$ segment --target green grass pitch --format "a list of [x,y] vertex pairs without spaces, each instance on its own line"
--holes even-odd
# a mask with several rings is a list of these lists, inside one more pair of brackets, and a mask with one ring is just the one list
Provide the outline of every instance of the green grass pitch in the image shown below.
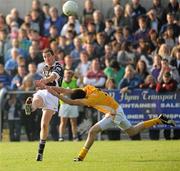
[[0,143],[0,171],[11,171],[9,170],[18,171],[81,171],[180,171],[180,141],[167,141],[163,140],[157,141],[124,141],[96,141],[89,152],[86,158],[83,162],[73,162],[73,159],[77,154],[82,146],[83,146],[84,142],[56,142],[48,141],[46,145],[43,162],[36,162],[35,158],[38,146],[38,142],[28,142],[8,143],[4,142]]

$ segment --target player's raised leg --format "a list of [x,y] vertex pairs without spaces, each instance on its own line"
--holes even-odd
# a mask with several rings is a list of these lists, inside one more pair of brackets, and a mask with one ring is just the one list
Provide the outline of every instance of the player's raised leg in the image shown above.
[[147,128],[149,128],[155,125],[161,124],[172,125],[170,126],[175,126],[175,121],[172,120],[165,116],[166,115],[161,114],[159,117],[152,119],[142,122],[138,123],[138,124],[127,129],[124,131],[130,136],[131,136],[135,135],[143,130]]
[[43,114],[41,120],[41,127],[40,136],[40,140],[39,145],[38,152],[36,160],[38,161],[42,161],[43,157],[44,148],[45,146],[46,140],[48,136],[48,133],[49,123],[54,113],[54,111],[50,110],[46,109],[48,110],[43,110]]
[[38,108],[42,108],[44,104],[43,101],[43,100],[40,96],[36,96],[34,97],[29,97],[26,99],[25,106],[25,114],[28,115],[29,115]]

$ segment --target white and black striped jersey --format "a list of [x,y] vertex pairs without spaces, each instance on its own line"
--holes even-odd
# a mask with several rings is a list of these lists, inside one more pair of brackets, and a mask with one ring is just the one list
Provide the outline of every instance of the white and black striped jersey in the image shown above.
[[56,74],[57,78],[54,82],[46,84],[49,86],[61,86],[64,74],[64,70],[60,63],[56,61],[50,68],[46,65],[44,66],[43,71],[43,77],[45,77],[45,78],[50,76],[52,73]]

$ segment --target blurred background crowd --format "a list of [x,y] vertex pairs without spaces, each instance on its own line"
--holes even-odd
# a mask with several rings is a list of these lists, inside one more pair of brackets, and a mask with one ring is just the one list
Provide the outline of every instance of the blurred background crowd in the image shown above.
[[[58,12],[58,8],[45,1],[36,0],[32,0],[31,10],[26,13],[24,17],[20,16],[17,8],[12,8],[7,15],[0,13],[0,89],[5,88],[9,90],[22,91],[28,92],[27,94],[9,95],[5,103],[5,114],[3,119],[7,117],[11,131],[10,140],[20,140],[21,129],[21,125],[24,124],[27,134],[28,140],[34,140],[38,139],[40,115],[35,113],[28,117],[24,115],[23,105],[29,91],[35,91],[33,81],[41,79],[43,63],[42,49],[50,47],[53,51],[57,60],[63,65],[65,70],[70,71],[65,74],[64,81],[68,88],[68,83],[73,82],[73,88],[91,84],[100,88],[113,89],[117,89],[122,93],[126,93],[136,88],[147,89],[153,89],[157,92],[179,91],[180,87],[180,5],[178,0],[168,0],[167,6],[162,5],[163,0],[151,0],[153,5],[146,8],[142,5],[140,0],[130,0],[123,6],[120,0],[112,0],[112,6],[110,6],[108,11],[104,14],[100,10],[95,8],[95,1],[91,0],[87,0],[83,1],[83,12],[81,16],[67,16]],[[158,140],[159,134],[159,130],[153,131],[150,137]],[[164,135],[166,139],[171,139],[170,131],[166,130]],[[56,130],[59,120],[57,116],[53,123],[55,125],[52,129]],[[175,130],[173,139],[179,138],[180,130]],[[72,122],[72,131],[77,130],[77,124]],[[64,132],[67,120],[62,126],[60,131]]]

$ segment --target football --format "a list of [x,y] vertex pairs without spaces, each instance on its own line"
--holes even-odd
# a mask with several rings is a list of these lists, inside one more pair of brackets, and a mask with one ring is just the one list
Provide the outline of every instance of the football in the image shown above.
[[68,16],[77,15],[78,11],[78,5],[75,1],[71,0],[68,1],[63,4],[63,8],[62,9],[64,14]]

